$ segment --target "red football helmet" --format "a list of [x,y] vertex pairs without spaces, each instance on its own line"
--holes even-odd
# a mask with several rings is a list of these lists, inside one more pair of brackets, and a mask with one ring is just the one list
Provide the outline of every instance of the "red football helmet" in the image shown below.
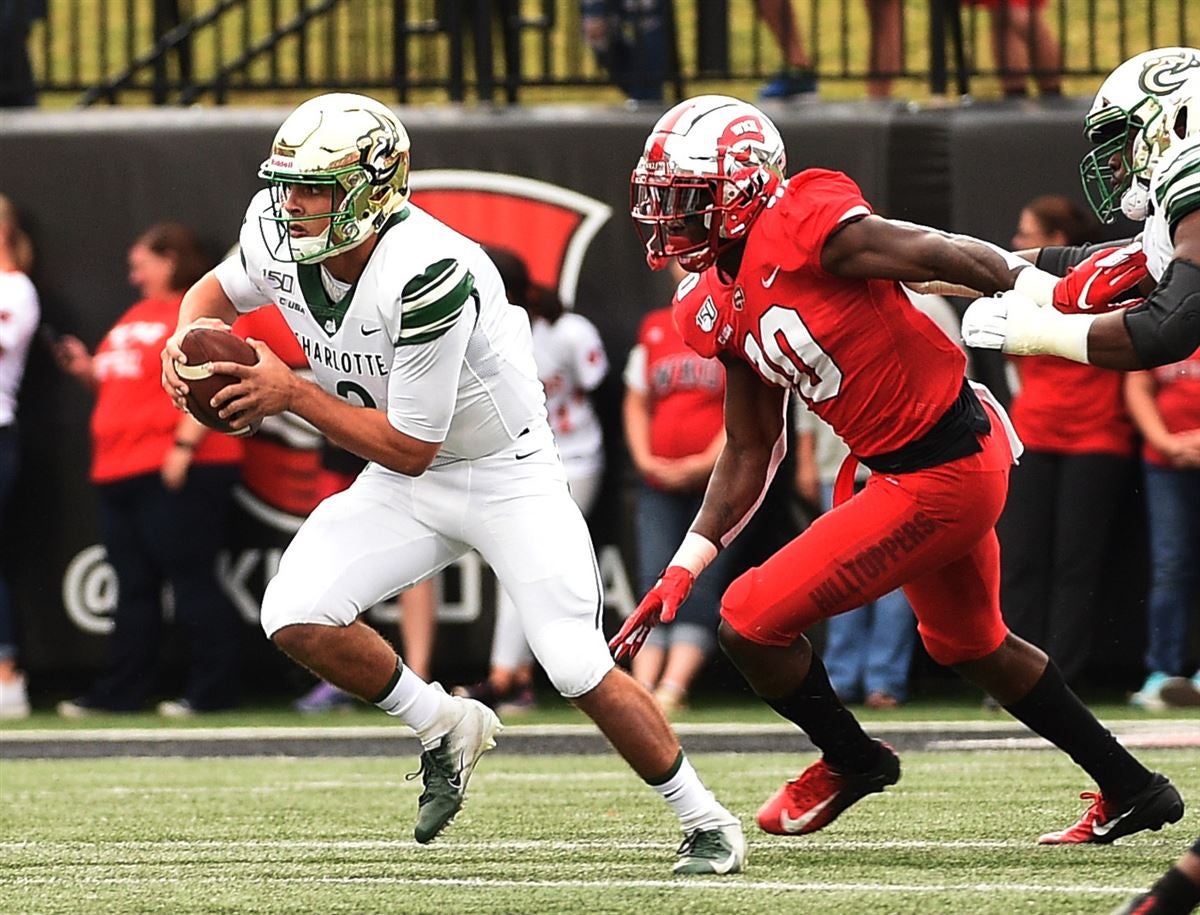
[[728,96],[707,95],[685,100],[668,111],[653,128],[631,179],[631,213],[646,249],[648,262],[652,269],[662,269],[673,256],[690,272],[699,272],[711,266],[722,251],[745,236],[751,224],[781,182],[787,162],[783,142],[774,125],[758,108]]

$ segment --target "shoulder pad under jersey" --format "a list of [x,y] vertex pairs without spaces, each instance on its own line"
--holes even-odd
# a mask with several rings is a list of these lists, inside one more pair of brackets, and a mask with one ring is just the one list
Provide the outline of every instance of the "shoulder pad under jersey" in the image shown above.
[[261,276],[262,270],[275,264],[263,235],[262,223],[260,217],[271,212],[272,206],[269,190],[264,189],[259,191],[251,198],[239,234],[239,256],[248,276],[252,278]]
[[1152,182],[1152,191],[1156,207],[1164,216],[1172,232],[1183,218],[1200,208],[1200,135],[1195,135],[1173,146],[1166,154],[1155,170]]

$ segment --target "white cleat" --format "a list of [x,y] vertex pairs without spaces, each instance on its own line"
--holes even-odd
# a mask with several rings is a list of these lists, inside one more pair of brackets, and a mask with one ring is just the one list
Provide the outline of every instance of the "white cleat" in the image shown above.
[[689,875],[723,875],[739,873],[744,869],[747,853],[745,840],[740,823],[736,822],[727,825],[695,830],[685,837],[678,850],[678,859],[673,867],[674,874]]
[[438,745],[422,754],[420,772],[425,788],[418,802],[418,819],[414,832],[415,840],[422,844],[430,842],[451,822],[462,806],[468,782],[480,757],[496,745],[495,737],[503,729],[499,719],[491,709],[475,700],[457,698],[452,700],[464,710],[456,724],[441,739]]

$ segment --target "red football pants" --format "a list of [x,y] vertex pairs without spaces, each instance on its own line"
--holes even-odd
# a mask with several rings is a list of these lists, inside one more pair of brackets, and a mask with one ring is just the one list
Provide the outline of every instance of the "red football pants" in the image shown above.
[[983,451],[937,467],[906,474],[872,474],[863,490],[826,514],[760,566],[747,571],[730,585],[722,599],[722,618],[741,636],[762,644],[787,646],[819,621],[860,606],[902,586],[918,621],[918,631],[932,659],[947,666],[980,658],[997,649],[1008,632],[1002,618],[999,599],[999,545],[993,528],[1005,503],[1011,450],[999,419],[992,414],[992,432],[981,439]]

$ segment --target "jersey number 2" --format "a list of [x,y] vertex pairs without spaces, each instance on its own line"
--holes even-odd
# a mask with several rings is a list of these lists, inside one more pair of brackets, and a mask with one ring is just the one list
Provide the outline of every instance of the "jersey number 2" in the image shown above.
[[773,304],[761,316],[758,329],[762,344],[751,333],[746,335],[745,352],[764,377],[781,386],[795,387],[806,400],[814,404],[837,396],[841,388],[843,373],[816,341],[798,313],[794,310]]

